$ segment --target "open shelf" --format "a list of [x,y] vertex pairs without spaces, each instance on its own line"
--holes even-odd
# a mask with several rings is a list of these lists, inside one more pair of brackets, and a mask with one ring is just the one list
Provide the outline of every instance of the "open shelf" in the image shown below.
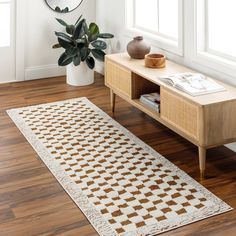
[[132,102],[134,106],[146,113],[155,119],[159,121],[160,121],[160,113],[151,107],[141,102],[140,99],[141,95],[146,94],[155,93],[159,93],[160,95],[160,86],[148,80],[137,74],[133,73],[132,74]]
[[146,94],[152,93],[156,92],[160,94],[160,86],[148,80],[137,74],[133,73],[132,74],[132,99],[139,99],[141,95]]
[[132,101],[133,105],[145,113],[149,115],[153,118],[159,121],[160,121],[161,117],[160,118],[160,113],[156,111],[148,106],[144,104],[138,99],[133,99]]

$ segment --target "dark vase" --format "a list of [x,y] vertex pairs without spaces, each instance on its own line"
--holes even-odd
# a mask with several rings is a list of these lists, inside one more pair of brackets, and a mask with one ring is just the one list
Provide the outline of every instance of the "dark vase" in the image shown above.
[[144,59],[146,54],[150,53],[151,47],[145,43],[142,36],[136,36],[138,37],[134,37],[134,39],[130,42],[128,43],[127,47],[127,51],[130,57],[136,59]]

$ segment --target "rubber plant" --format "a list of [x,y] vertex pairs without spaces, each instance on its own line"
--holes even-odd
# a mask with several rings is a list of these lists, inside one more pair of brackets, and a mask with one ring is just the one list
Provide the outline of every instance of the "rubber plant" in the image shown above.
[[94,22],[87,25],[86,21],[81,15],[74,25],[67,24],[64,20],[60,19],[56,19],[61,25],[65,27],[66,32],[55,32],[58,40],[57,44],[53,45],[53,48],[64,48],[65,50],[58,60],[58,66],[64,66],[68,65],[72,62],[75,66],[79,66],[81,62],[87,63],[88,67],[92,70],[95,66],[95,59],[100,61],[104,61],[105,55],[104,51],[107,47],[107,43],[102,39],[107,39],[115,37],[109,33],[100,33],[98,25]]

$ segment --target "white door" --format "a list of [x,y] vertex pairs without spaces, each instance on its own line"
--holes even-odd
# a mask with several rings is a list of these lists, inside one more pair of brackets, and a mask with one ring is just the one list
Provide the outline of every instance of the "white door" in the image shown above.
[[0,0],[0,83],[8,82],[10,81],[14,81],[15,79],[15,13],[14,0]]

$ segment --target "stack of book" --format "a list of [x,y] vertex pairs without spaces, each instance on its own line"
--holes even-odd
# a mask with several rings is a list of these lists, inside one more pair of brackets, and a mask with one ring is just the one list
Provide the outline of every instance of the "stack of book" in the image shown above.
[[148,106],[154,110],[159,113],[160,111],[160,94],[158,93],[151,93],[149,94],[145,94],[141,95],[140,100],[142,103]]

